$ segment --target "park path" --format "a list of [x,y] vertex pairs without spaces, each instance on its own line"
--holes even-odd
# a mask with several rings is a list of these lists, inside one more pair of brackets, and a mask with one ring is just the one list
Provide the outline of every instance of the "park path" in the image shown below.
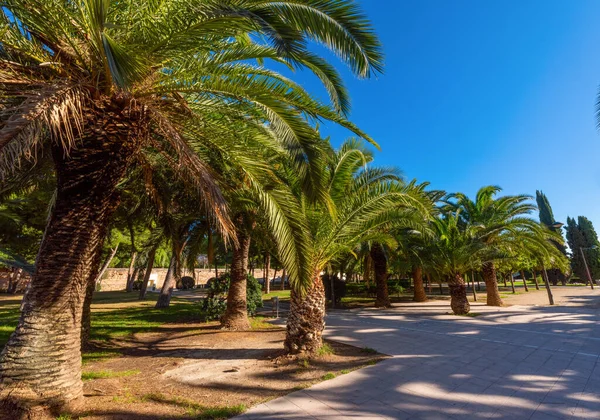
[[514,306],[503,308],[489,308],[480,304],[473,305],[472,312],[480,314],[475,317],[459,317],[447,314],[448,302],[435,301],[422,304],[407,304],[388,310],[367,309],[347,311],[332,311],[327,318],[326,338],[357,346],[373,348],[392,357],[373,366],[367,367],[257,406],[237,418],[242,419],[381,419],[518,419],[600,419],[600,290],[590,291],[581,289],[581,296],[571,296],[564,306]]

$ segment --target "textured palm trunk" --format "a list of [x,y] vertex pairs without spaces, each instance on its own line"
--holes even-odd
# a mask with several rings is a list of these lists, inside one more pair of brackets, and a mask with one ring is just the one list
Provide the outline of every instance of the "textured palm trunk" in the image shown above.
[[173,289],[175,288],[176,282],[175,269],[177,257],[173,255],[170,262],[160,294],[156,303],[155,308],[165,308],[169,307]]
[[528,287],[526,278],[525,273],[522,269],[520,272],[520,273],[522,277],[523,281],[524,288],[527,293],[528,291]]
[[247,282],[248,274],[247,269],[251,238],[246,232],[239,230],[237,235],[238,245],[234,246],[231,267],[231,278],[227,298],[227,305],[226,310],[221,319],[221,325],[223,329],[239,331],[250,330],[250,324],[247,312]]
[[387,285],[387,260],[383,248],[380,244],[376,243],[372,245],[370,253],[373,263],[375,275],[376,287],[377,295],[376,293],[375,307],[391,307],[391,303],[389,297]]
[[40,416],[40,411],[49,408],[56,410],[68,410],[77,406],[82,396],[80,337],[83,305],[89,278],[95,278],[100,264],[102,245],[107,233],[109,220],[118,203],[117,185],[139,148],[141,132],[133,131],[129,118],[122,113],[134,111],[113,111],[107,108],[85,124],[86,131],[67,156],[56,141],[51,144],[57,179],[57,189],[55,203],[39,250],[31,283],[23,301],[21,316],[16,330],[11,336],[0,357],[0,418],[14,418]]
[[459,315],[464,315],[469,313],[470,309],[470,305],[467,298],[466,285],[463,278],[460,274],[456,274],[449,278],[448,282],[451,299],[451,307],[454,314]]
[[482,269],[483,277],[486,285],[487,301],[487,306],[503,306],[503,302],[500,296],[498,288],[496,272],[493,262],[487,262],[483,264]]
[[145,299],[150,278],[153,268],[155,258],[158,247],[158,244],[150,249],[148,256],[146,269],[142,283],[140,288],[139,297],[138,295],[139,300]]
[[315,353],[322,345],[322,336],[325,325],[325,290],[321,279],[318,273],[315,276],[312,284],[304,295],[292,288],[290,298],[290,310],[287,321],[286,338],[284,344],[285,350],[289,353]]
[[418,302],[424,302],[428,300],[425,291],[423,282],[422,269],[419,265],[413,265],[412,274],[414,285],[414,292],[413,301]]

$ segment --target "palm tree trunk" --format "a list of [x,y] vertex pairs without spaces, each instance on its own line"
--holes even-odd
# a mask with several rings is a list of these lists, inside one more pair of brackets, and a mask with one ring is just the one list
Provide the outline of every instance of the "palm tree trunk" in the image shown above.
[[366,254],[364,261],[363,278],[365,282],[367,287],[369,287],[371,282],[372,267],[371,269],[372,262],[370,254]]
[[528,291],[527,281],[526,279],[524,270],[521,270],[520,273],[522,277],[523,281],[524,288],[527,293]]
[[535,269],[533,269],[533,273],[534,281],[536,289],[536,290],[540,290],[540,289],[537,277],[537,273]]
[[285,267],[282,272],[282,273],[281,290],[285,290],[285,286],[286,272]]
[[325,290],[320,275],[316,273],[312,284],[304,295],[292,287],[290,298],[290,312],[288,316],[287,323],[286,338],[284,344],[285,350],[289,353],[315,353],[322,345],[322,334],[325,327]]
[[474,271],[471,271],[471,279],[472,289],[473,299],[476,303],[477,301],[477,294],[475,288],[475,281],[476,275]]
[[131,255],[126,286],[126,291],[130,293],[133,289],[134,275],[135,267],[135,263],[137,256],[137,250],[135,246],[135,233],[133,227],[133,225],[130,221],[129,226],[130,233],[131,249]]
[[143,281],[141,287],[140,286],[139,299],[141,300],[145,299],[148,285],[153,268],[155,258],[157,250],[159,245],[153,246],[149,252],[147,261],[147,265]]
[[270,255],[267,251],[265,254],[265,259],[263,273],[264,280],[265,282],[264,289],[267,294],[270,293],[270,281],[269,277],[270,267]]
[[107,257],[98,274],[95,279],[94,283],[94,287],[93,291],[95,291],[97,285],[101,283],[102,277],[108,268],[118,249],[120,244],[118,243],[115,247]]
[[448,279],[448,283],[450,291],[451,299],[451,307],[455,315],[464,315],[469,313],[470,309],[470,305],[467,298],[466,287],[463,277],[459,274],[455,274],[454,276]]
[[485,262],[482,267],[483,277],[486,285],[487,301],[487,306],[503,306],[503,302],[500,296],[498,288],[496,272],[493,262]]
[[109,221],[118,204],[119,196],[117,186],[140,146],[137,134],[129,123],[116,124],[124,115],[114,113],[108,106],[99,120],[88,125],[82,137],[67,155],[56,138],[51,145],[57,180],[56,198],[37,257],[35,271],[24,299],[19,323],[0,356],[0,382],[2,386],[0,393],[0,418],[13,418],[26,417],[41,407],[51,406],[63,410],[75,408],[81,400],[83,389],[81,378],[81,326],[83,305],[89,280],[97,275],[101,257],[102,246],[107,233]]
[[174,287],[176,283],[176,276],[174,275],[176,262],[176,256],[173,254],[171,259],[159,297],[156,303],[155,308],[165,308],[169,307],[172,293]]
[[8,294],[16,294],[20,281],[23,269],[19,268],[15,268],[12,270],[14,270],[9,280],[7,291]]
[[422,271],[421,267],[417,265],[413,265],[412,275],[414,283],[414,292],[413,301],[418,302],[424,302],[428,300],[425,291],[423,283]]
[[[133,290],[134,284],[137,278],[139,271],[139,267],[134,266],[131,275],[128,275],[128,279],[126,285],[126,292],[132,292]],[[133,256],[133,260],[132,260],[134,263],[136,258],[137,260],[137,251]],[[131,268],[131,264],[130,264],[130,270]]]
[[387,284],[387,260],[382,246],[378,243],[374,243],[371,248],[371,252],[370,252],[374,267],[377,292],[375,303],[375,307],[391,307],[391,303],[389,298]]
[[251,238],[250,234],[238,229],[237,237],[238,241],[238,245],[234,246],[231,267],[231,278],[230,285],[227,297],[227,305],[226,310],[221,319],[221,325],[223,329],[239,331],[250,330],[250,324],[247,312],[247,282],[248,274],[247,269]]

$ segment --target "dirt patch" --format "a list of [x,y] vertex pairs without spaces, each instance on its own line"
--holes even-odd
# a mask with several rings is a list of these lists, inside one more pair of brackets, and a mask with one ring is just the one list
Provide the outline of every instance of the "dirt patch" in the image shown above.
[[332,375],[342,374],[380,359],[381,355],[368,353],[361,349],[329,341],[333,352],[308,360],[283,356],[282,350],[285,331],[277,327],[263,328],[248,332],[221,332],[216,324],[170,324],[158,332],[142,333],[105,344],[99,351],[118,351],[122,356],[84,364],[85,377],[102,377],[84,382],[86,419],[170,419],[227,418],[239,413],[246,408],[310,385]]

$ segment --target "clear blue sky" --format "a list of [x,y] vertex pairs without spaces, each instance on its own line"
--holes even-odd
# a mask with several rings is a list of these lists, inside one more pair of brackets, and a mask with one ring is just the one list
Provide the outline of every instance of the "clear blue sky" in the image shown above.
[[[506,194],[526,193],[533,195],[538,188],[547,194],[557,219],[564,222],[567,216],[586,215],[600,231],[600,137],[596,128],[595,105],[600,76],[600,1],[594,0],[451,0],[361,0],[361,4],[373,22],[384,45],[386,60],[385,73],[372,80],[359,81],[344,70],[345,78],[352,97],[352,120],[376,139],[383,151],[377,154],[376,163],[401,167],[407,177],[431,182],[433,188],[465,192],[472,196],[481,185],[493,184],[501,186]],[[331,136],[336,146],[349,134],[342,129],[327,126],[323,131]],[[312,90],[313,80],[304,83]]]

